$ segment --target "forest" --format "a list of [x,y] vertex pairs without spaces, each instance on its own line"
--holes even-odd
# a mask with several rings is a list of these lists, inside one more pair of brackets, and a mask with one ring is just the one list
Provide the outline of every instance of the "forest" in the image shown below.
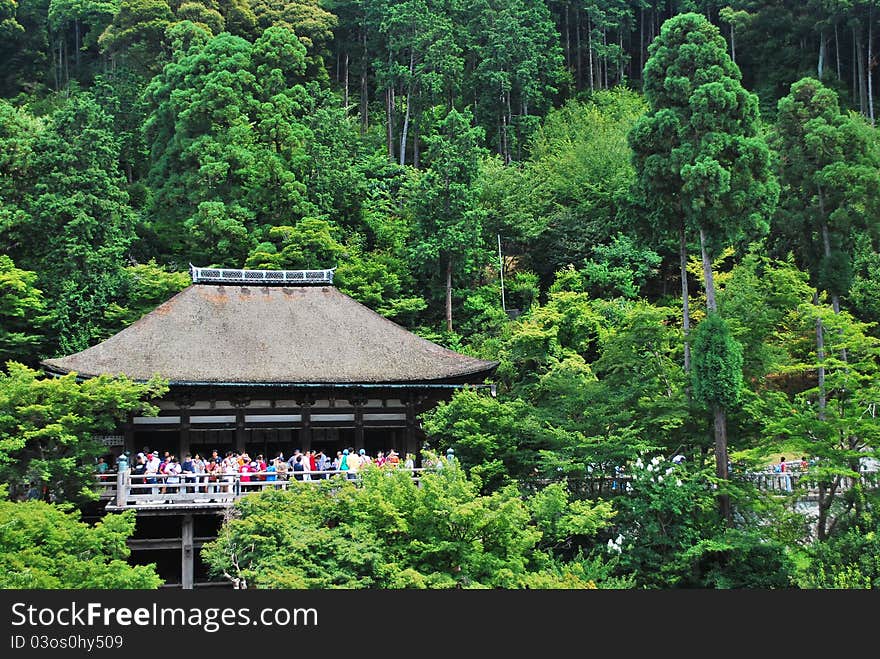
[[[94,526],[79,519],[99,447],[92,438],[132,412],[148,414],[164,383],[43,377],[39,360],[74,353],[108,338],[190,284],[189,266],[335,270],[339,290],[426,339],[471,356],[497,361],[497,398],[464,389],[421,419],[433,452],[454,448],[457,464],[413,483],[369,474],[364,488],[312,487],[247,497],[202,554],[215,573],[265,588],[880,588],[880,512],[875,470],[880,453],[880,145],[875,120],[880,4],[872,0],[472,0],[0,0],[0,549],[0,588],[156,588],[161,581],[151,567],[126,564],[134,516],[110,514]],[[807,459],[818,502],[806,512],[797,495],[763,491],[749,478],[783,456]],[[573,484],[618,473],[622,466],[631,479],[626,493],[585,494]],[[8,493],[41,483],[44,499],[20,501]],[[64,569],[67,554],[83,562],[83,574]]]

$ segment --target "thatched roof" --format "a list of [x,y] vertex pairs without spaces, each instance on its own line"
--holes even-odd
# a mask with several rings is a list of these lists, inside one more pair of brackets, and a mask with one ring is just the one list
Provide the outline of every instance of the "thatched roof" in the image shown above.
[[175,383],[370,383],[480,382],[493,372],[498,363],[462,355],[421,338],[376,313],[331,286],[264,287],[193,284],[118,334],[79,353],[42,362],[48,370],[58,373],[77,372],[82,378],[105,374],[123,374],[135,380],[145,380],[156,374]]

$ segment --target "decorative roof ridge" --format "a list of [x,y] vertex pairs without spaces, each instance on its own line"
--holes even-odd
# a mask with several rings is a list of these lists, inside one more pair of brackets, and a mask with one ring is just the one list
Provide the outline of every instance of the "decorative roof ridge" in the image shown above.
[[190,275],[194,284],[205,283],[220,285],[237,285],[248,284],[271,285],[290,285],[299,286],[313,284],[332,284],[336,268],[320,270],[264,270],[233,268],[207,268],[197,267],[190,263]]

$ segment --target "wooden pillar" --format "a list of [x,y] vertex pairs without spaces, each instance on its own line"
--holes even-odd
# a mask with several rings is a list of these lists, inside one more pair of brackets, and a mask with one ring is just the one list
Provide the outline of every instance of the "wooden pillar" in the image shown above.
[[236,452],[241,453],[245,451],[246,437],[244,415],[245,417],[244,409],[240,408],[236,410],[235,442],[235,448]]
[[304,453],[311,450],[311,414],[310,409],[313,403],[311,400],[298,401],[301,407],[301,427],[299,435],[299,444],[298,448]]
[[350,401],[354,407],[354,422],[355,426],[354,447],[356,452],[365,447],[364,417],[363,410],[366,401],[361,399],[357,399]]
[[182,589],[187,590],[193,589],[194,574],[194,550],[193,546],[194,528],[193,514],[184,514],[182,520],[182,530],[181,534],[182,544],[181,583]]
[[132,456],[136,455],[138,451],[134,445],[134,432],[133,415],[129,413],[125,422],[122,427],[124,440],[123,441],[123,451],[130,451]]
[[406,420],[405,443],[405,452],[413,454],[415,460],[417,464],[420,458],[416,428],[415,402],[409,399],[406,403]]
[[179,442],[180,446],[179,451],[179,457],[181,461],[190,452],[190,413],[188,408],[182,408],[179,410],[180,416],[180,421]]

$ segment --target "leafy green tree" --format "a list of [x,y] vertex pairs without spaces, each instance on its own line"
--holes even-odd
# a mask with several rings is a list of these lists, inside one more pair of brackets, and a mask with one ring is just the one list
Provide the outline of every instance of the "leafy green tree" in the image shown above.
[[464,390],[455,394],[449,402],[444,402],[423,416],[423,427],[433,446],[442,454],[446,448],[453,448],[457,459],[470,473],[479,477],[485,492],[495,491],[513,479],[533,476],[535,467],[540,461],[539,450],[547,445],[548,435],[537,417],[535,409],[523,400],[518,399],[506,400],[491,398],[475,391]]
[[219,10],[219,3],[215,0],[185,0],[179,4],[176,10],[176,18],[180,21],[188,21],[201,28],[212,35],[216,36],[225,30],[225,19]]
[[[787,194],[774,233],[784,249],[793,249],[799,256],[801,266],[809,272],[817,292],[814,299],[818,303],[820,291],[828,294],[835,312],[840,312],[840,297],[846,295],[851,285],[853,250],[852,237],[854,228],[876,232],[878,225],[874,200],[880,190],[880,152],[863,121],[840,111],[836,94],[813,78],[805,78],[792,85],[790,93],[779,101],[774,140],[780,155],[780,176]],[[819,365],[819,416],[824,414],[825,345],[826,335],[820,314],[817,318],[816,336]]]
[[474,118],[505,163],[524,158],[523,146],[537,125],[539,117],[549,109],[552,100],[565,77],[561,47],[546,4],[532,0],[481,0],[468,5],[466,14],[467,38],[466,68],[470,73],[464,88],[465,99],[475,99]]
[[59,377],[44,378],[37,372],[15,362],[7,362],[7,374],[0,374],[0,475],[15,496],[22,495],[34,487],[41,497],[58,501],[87,501],[97,498],[92,488],[94,473],[94,460],[105,452],[104,447],[94,438],[95,434],[114,432],[118,424],[130,413],[151,415],[157,413],[157,409],[145,401],[163,394],[168,388],[157,379],[141,385],[124,379],[102,376],[78,382],[74,373]]
[[810,273],[812,284],[829,295],[836,311],[840,309],[840,299],[849,289],[852,266],[852,229],[877,230],[876,207],[873,200],[880,191],[880,154],[877,150],[874,137],[860,118],[841,112],[836,93],[814,78],[803,78],[792,85],[790,93],[779,101],[773,143],[779,154],[779,176],[785,190],[773,234],[780,251],[793,250],[798,256],[800,265]]
[[273,243],[263,243],[249,256],[246,265],[250,267],[269,269],[323,269],[336,267],[340,257],[344,252],[344,246],[337,240],[338,230],[327,221],[317,218],[305,217],[294,226],[283,226],[273,227],[269,232],[270,239],[281,243],[277,246]]
[[191,278],[187,272],[171,272],[152,260],[147,263],[127,266],[124,271],[124,279],[120,301],[110,303],[105,312],[106,327],[105,334],[109,337],[137,320],[191,284]]
[[551,533],[550,542],[572,534],[591,536],[605,524],[610,512],[606,506],[591,506],[584,501],[570,509],[563,500],[562,509],[555,512],[545,502],[534,507],[537,524],[515,488],[506,488],[490,495],[479,496],[476,485],[454,464],[422,475],[419,486],[407,472],[370,468],[361,474],[362,488],[347,481],[329,480],[242,498],[214,541],[204,546],[201,554],[214,572],[225,576],[239,587],[278,588],[524,588],[595,587],[583,564],[559,573],[546,552],[535,549],[544,529]]
[[17,254],[22,246],[28,242],[25,228],[29,219],[28,211],[29,193],[32,189],[35,177],[35,142],[45,129],[45,122],[14,106],[5,100],[0,100],[0,235],[5,249],[11,254]]
[[[531,259],[533,269],[541,275],[542,284],[547,288],[558,270],[570,264],[579,269],[591,254],[590,246],[610,243],[622,226],[622,213],[635,173],[631,162],[632,152],[626,137],[636,121],[646,110],[644,100],[634,92],[622,88],[594,93],[587,101],[570,100],[560,108],[549,112],[544,122],[537,128],[528,145],[529,157],[522,165],[521,189],[509,201],[515,208],[505,210],[514,227],[502,226],[496,231],[509,240],[522,236],[520,247]],[[530,224],[538,224],[538,230],[529,230]]]
[[2,15],[5,16],[3,37],[0,41],[0,81],[0,98],[12,98],[21,92],[30,93],[42,93],[52,86],[52,78],[54,57],[50,47],[48,12],[49,0],[6,0]]
[[725,528],[724,519],[718,513],[709,470],[692,463],[673,464],[662,456],[648,453],[626,465],[630,477],[627,495],[615,498],[615,527],[610,531],[618,536],[609,540],[608,551],[619,555],[619,568],[636,576],[638,586],[652,588],[696,587],[701,588],[790,588],[789,575],[794,572],[794,566],[781,543],[762,538],[748,531]]
[[78,511],[40,501],[13,502],[6,500],[5,484],[0,491],[0,588],[37,590],[52,589],[155,589],[163,583],[153,564],[132,566],[126,561],[131,553],[125,541],[132,536],[135,526],[135,511],[107,515],[94,526],[82,522]]
[[[155,192],[147,209],[153,219],[146,228],[162,257],[176,259],[181,269],[190,261],[239,266],[258,243],[265,241],[272,226],[291,226],[302,217],[314,217],[316,208],[308,201],[305,180],[305,145],[311,136],[302,119],[312,103],[307,89],[300,83],[305,65],[305,49],[287,27],[271,27],[253,44],[224,32],[203,45],[176,51],[175,58],[147,88],[153,110],[145,127],[147,141],[152,144],[148,182]],[[188,32],[199,38],[189,23]],[[179,253],[188,246],[185,256]]]
[[594,297],[600,298],[621,296],[628,298],[637,298],[647,279],[656,274],[662,258],[651,249],[640,249],[631,238],[618,233],[609,245],[594,245],[592,256],[585,262],[582,271],[585,280],[584,287]]
[[809,559],[798,572],[797,583],[800,588],[821,589],[875,589],[880,587],[880,535],[877,531],[876,514],[867,513],[858,523],[846,525],[836,531],[833,536],[822,542],[813,543],[805,548],[804,553]]
[[159,73],[167,58],[161,56],[166,52],[166,38],[165,33],[174,20],[174,15],[167,0],[120,0],[119,7],[111,22],[97,40],[102,51],[108,53],[113,60],[133,68],[149,77]]
[[483,215],[477,204],[472,185],[477,173],[481,152],[478,146],[481,131],[471,125],[471,116],[469,112],[460,113],[453,109],[440,124],[437,134],[426,139],[429,145],[427,155],[429,168],[414,181],[408,193],[408,206],[417,226],[413,256],[426,273],[427,281],[436,281],[436,270],[442,271],[444,279],[446,328],[450,333],[453,327],[452,308],[453,277],[456,273],[460,276],[477,266],[481,248],[481,230]]
[[346,255],[335,274],[334,283],[343,292],[388,318],[410,325],[415,321],[416,316],[426,308],[427,304],[423,298],[415,296],[411,297],[406,296],[406,291],[411,285],[410,278],[403,263],[386,252],[375,252],[364,254],[358,246],[348,246]]
[[693,337],[694,358],[691,374],[694,397],[711,409],[720,408],[731,409],[739,402],[743,380],[742,370],[743,364],[742,345],[732,337],[727,323],[716,313],[711,313],[698,325]]
[[[66,104],[52,115],[45,130],[38,135],[33,145],[33,182],[25,201],[26,214],[10,230],[16,238],[11,254],[19,266],[38,272],[38,285],[44,292],[51,317],[49,327],[58,351],[67,353],[85,349],[100,333],[100,324],[105,306],[118,294],[124,257],[134,237],[134,217],[125,188],[125,180],[118,168],[119,146],[113,134],[111,121],[89,94],[73,95]],[[41,235],[41,240],[25,240],[25,235]]]
[[[880,426],[873,411],[879,396],[878,371],[880,364],[880,340],[868,333],[868,327],[857,321],[846,311],[835,313],[832,307],[803,302],[787,320],[781,337],[792,355],[791,362],[780,372],[803,384],[791,390],[772,390],[764,393],[766,422],[764,435],[786,441],[803,455],[813,456],[815,464],[810,467],[808,481],[818,488],[818,511],[815,536],[820,541],[827,539],[840,527],[847,527],[863,516],[870,507],[864,485],[859,483],[862,459],[880,457]],[[820,384],[817,377],[804,380],[803,373],[818,373],[819,357],[815,341],[817,316],[827,330],[828,352],[822,361],[826,367],[825,381]],[[822,415],[817,414],[823,394],[828,398]],[[846,488],[847,480],[856,480],[854,487]]]
[[7,255],[0,255],[0,363],[5,364],[9,359],[25,363],[35,364],[39,346],[44,340],[41,330],[42,325],[46,322],[45,303],[40,290],[35,287],[37,277],[36,273],[17,269],[12,261]]
[[274,26],[289,28],[295,34],[306,50],[305,61],[309,78],[326,81],[327,77],[325,59],[328,54],[327,48],[333,37],[333,29],[337,26],[338,20],[336,16],[325,8],[320,0],[285,0],[281,3],[276,3],[265,0],[251,0],[250,4],[258,27],[261,31]]
[[[741,73],[726,52],[726,44],[718,29],[700,15],[687,12],[664,22],[660,37],[651,44],[644,74],[645,94],[651,111],[634,127],[631,137],[641,194],[647,199],[654,199],[662,216],[673,222],[684,221],[680,226],[683,298],[687,300],[685,267],[686,233],[690,231],[699,234],[707,310],[710,314],[717,310],[711,253],[737,239],[767,230],[768,218],[774,209],[780,191],[770,168],[770,152],[761,134],[757,97],[741,87]],[[718,477],[727,479],[727,455],[726,408],[717,400],[712,410],[715,421],[715,454]],[[725,516],[729,518],[729,502],[723,495],[720,500]]]

